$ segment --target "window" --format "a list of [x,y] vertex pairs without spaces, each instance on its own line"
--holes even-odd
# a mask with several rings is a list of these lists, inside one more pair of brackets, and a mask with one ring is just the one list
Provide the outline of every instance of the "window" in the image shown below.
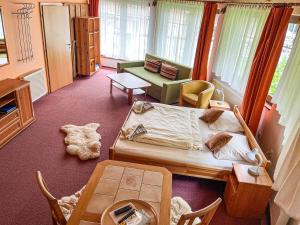
[[238,6],[228,6],[225,14],[222,28],[215,58],[214,59],[213,71],[218,78],[226,83],[234,90],[243,96],[246,87],[249,74],[257,46],[265,23],[269,13],[269,8],[260,7]]
[[297,33],[299,29],[299,25],[294,23],[289,23],[285,39],[283,47],[278,64],[277,65],[275,73],[273,77],[271,85],[269,91],[269,95],[268,99],[270,100],[271,98],[275,93],[278,86],[278,84],[285,68],[295,41]]
[[191,2],[162,1],[158,1],[156,12],[156,25],[155,44],[155,48],[154,53],[160,56],[192,67],[194,63],[194,59],[202,17],[203,9],[203,3]]
[[203,4],[198,2],[192,2],[179,0],[165,1],[158,0],[155,7],[152,0],[100,0],[101,29],[101,54],[107,57],[122,59],[136,60],[144,59],[145,53],[149,52],[185,65],[192,66],[193,64],[200,27],[203,10]]
[[150,19],[150,9],[149,1],[145,0],[100,0],[101,30],[101,54],[105,56],[120,59],[128,59],[132,60],[143,59],[147,50]]

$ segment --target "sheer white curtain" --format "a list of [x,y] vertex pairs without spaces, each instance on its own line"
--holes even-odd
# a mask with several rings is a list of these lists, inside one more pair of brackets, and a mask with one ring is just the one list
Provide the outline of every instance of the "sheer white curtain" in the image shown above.
[[256,49],[263,29],[270,10],[269,8],[256,7],[250,6],[229,6],[226,10],[222,29],[213,67],[213,72],[223,81],[229,84],[231,88],[238,92],[240,94],[244,94],[249,74]]
[[153,7],[153,1],[149,0],[100,0],[101,36],[101,54],[107,57],[133,60],[144,59],[145,53],[149,52],[176,62],[190,66],[193,66],[195,52],[198,38],[203,11],[203,3],[186,1],[172,0],[158,0],[157,5]]
[[101,54],[107,57],[122,59],[131,59],[129,60],[143,59],[148,47],[149,32],[152,32],[149,28],[150,20],[151,1],[147,0],[102,0],[100,1],[101,33]]
[[275,168],[274,179],[275,180],[273,188],[278,191],[278,192],[275,198],[275,203],[279,205],[282,210],[289,216],[294,219],[300,221],[300,150],[300,98],[299,100],[300,90],[299,86],[300,82],[300,33],[298,32],[293,49],[283,73],[277,89],[272,101],[277,104],[276,108],[280,115],[279,123],[285,127],[281,152]]
[[189,1],[169,0],[159,0],[157,3],[156,9],[154,47],[154,54],[177,62],[189,66],[193,66],[195,53],[203,11],[203,3]]

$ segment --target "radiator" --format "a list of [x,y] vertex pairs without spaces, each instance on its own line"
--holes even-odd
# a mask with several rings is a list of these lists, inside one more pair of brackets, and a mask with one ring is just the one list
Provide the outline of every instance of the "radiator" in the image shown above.
[[40,69],[24,76],[23,75],[23,79],[29,81],[30,83],[30,87],[32,100],[33,102],[45,95],[47,94],[46,82],[45,73],[44,69]]

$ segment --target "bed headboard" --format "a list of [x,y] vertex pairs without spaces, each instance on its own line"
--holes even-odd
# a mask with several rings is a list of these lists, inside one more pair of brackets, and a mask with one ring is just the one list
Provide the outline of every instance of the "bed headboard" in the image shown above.
[[271,162],[266,157],[264,153],[257,142],[254,136],[247,125],[243,118],[244,117],[242,117],[237,105],[235,105],[233,109],[233,111],[235,115],[238,119],[240,123],[244,129],[245,135],[247,136],[248,142],[249,145],[251,149],[257,148],[259,152],[263,159],[263,168],[264,166],[267,170],[269,167]]

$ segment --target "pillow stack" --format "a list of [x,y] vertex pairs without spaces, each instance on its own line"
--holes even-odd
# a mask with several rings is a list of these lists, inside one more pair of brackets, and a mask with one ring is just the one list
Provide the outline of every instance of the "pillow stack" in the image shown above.
[[159,60],[147,58],[145,60],[144,69],[154,73],[159,73],[161,65],[162,62]]
[[175,80],[179,71],[177,68],[166,63],[162,63],[161,72],[160,70],[160,75],[165,77],[171,80]]

